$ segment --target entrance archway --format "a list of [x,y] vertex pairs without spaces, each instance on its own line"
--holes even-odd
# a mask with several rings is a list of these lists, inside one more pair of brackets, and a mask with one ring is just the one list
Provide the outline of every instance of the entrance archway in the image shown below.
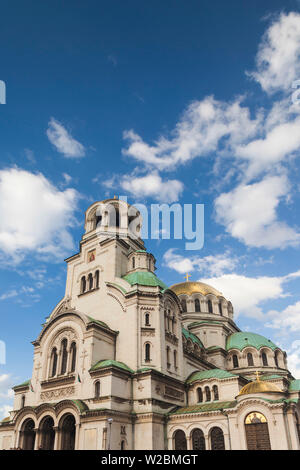
[[246,416],[245,423],[245,427],[247,446],[247,450],[271,450],[271,447],[269,433],[267,420],[264,415],[258,412],[252,412]]
[[225,450],[225,446],[224,435],[222,429],[218,427],[213,427],[211,430],[210,436],[211,440],[211,450]]
[[76,423],[74,416],[71,414],[66,414],[68,415],[63,416],[61,423],[61,450],[75,450]]
[[35,440],[35,430],[34,432],[35,425],[34,421],[31,419],[27,419],[23,424],[21,432],[22,436],[22,442],[21,446],[23,450],[34,450]]
[[187,450],[187,444],[186,437],[184,431],[180,430],[176,430],[174,434],[174,444],[175,450]]
[[54,425],[54,421],[52,417],[48,416],[49,417],[45,417],[41,423],[40,428],[41,438],[40,443],[40,447],[38,447],[42,450],[53,450],[54,448],[55,434]]
[[204,450],[206,449],[205,444],[205,439],[203,431],[197,428],[192,431],[192,446],[193,450]]

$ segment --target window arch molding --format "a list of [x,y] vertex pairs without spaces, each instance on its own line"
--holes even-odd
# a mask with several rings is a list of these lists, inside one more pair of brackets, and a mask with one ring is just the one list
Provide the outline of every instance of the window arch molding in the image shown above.
[[[66,348],[67,352],[66,373],[74,373],[78,362],[80,344],[83,337],[83,332],[82,325],[79,325],[79,319],[76,319],[72,327],[61,328],[60,324],[53,326],[53,328],[44,339],[41,343],[42,348],[45,352],[42,357],[42,378],[43,380],[61,375],[62,359],[62,342],[64,339],[68,342]],[[57,362],[55,375],[52,374],[53,370],[53,350],[56,349],[57,355]],[[74,344],[76,348],[75,358],[73,360],[74,354]],[[75,368],[72,372],[72,366],[75,362]]]

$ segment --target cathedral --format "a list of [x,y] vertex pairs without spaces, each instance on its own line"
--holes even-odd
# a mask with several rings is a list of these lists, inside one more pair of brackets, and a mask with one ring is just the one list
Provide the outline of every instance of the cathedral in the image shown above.
[[[300,382],[289,372],[286,354],[269,339],[255,333],[240,331],[234,320],[234,306],[215,288],[204,283],[188,281],[169,286],[156,276],[155,257],[146,250],[142,237],[131,237],[128,227],[134,216],[129,215],[129,204],[117,199],[108,199],[91,205],[85,213],[85,232],[81,239],[79,252],[68,258],[65,294],[45,321],[39,335],[32,343],[34,348],[32,376],[25,382],[14,387],[14,408],[0,424],[0,449],[51,450],[209,450],[300,450]],[[114,209],[115,217],[111,217],[109,207]]]

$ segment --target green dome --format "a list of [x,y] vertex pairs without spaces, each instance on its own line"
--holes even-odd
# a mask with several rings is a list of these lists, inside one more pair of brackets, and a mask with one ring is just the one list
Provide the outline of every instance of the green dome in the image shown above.
[[227,338],[226,347],[227,352],[232,349],[237,349],[241,351],[246,347],[249,346],[256,348],[258,350],[263,347],[268,347],[274,350],[278,347],[270,340],[260,335],[255,333],[245,332],[239,332],[231,335]]
[[197,371],[191,374],[187,380],[187,383],[191,383],[197,381],[204,380],[212,378],[216,378],[221,379],[225,378],[238,377],[236,374],[233,374],[225,370],[220,369],[216,368],[217,369],[213,369],[202,371]]
[[168,289],[167,285],[162,282],[154,273],[147,271],[138,271],[130,273],[124,276],[123,279],[127,281],[129,284],[134,285],[136,284],[146,286],[158,286],[162,288],[163,289]]

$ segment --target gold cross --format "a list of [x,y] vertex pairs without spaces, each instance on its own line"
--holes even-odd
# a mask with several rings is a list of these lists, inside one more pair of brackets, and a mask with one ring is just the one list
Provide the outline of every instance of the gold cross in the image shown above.
[[189,277],[191,277],[191,275],[187,274],[186,275],[184,278],[187,280],[185,281],[189,281]]
[[257,371],[255,372],[256,378],[257,379],[255,380],[260,381],[259,374],[261,373]]

